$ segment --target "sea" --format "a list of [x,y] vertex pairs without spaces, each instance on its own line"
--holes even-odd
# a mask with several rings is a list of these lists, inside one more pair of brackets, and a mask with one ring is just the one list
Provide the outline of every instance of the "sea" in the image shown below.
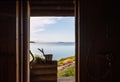
[[73,42],[37,42],[33,43],[30,43],[30,48],[31,52],[35,55],[41,55],[39,56],[44,55],[37,49],[40,48],[38,49],[43,49],[45,54],[53,54],[53,56],[52,60],[60,60],[61,58],[65,58],[70,56],[74,56],[75,54],[75,43]]

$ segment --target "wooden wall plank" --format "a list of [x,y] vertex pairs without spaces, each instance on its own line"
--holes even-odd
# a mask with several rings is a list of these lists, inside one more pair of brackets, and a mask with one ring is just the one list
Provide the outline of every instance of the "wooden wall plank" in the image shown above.
[[[120,57],[119,53],[120,54],[119,50],[120,48],[120,32],[119,34],[120,27],[119,29],[120,23],[120,14],[118,11],[118,10],[120,7],[117,1],[107,0],[81,0],[80,3],[80,42],[80,62],[81,64],[80,68],[81,74],[80,76],[81,82],[111,82],[120,81],[119,76],[120,70],[120,62],[119,64]],[[110,72],[106,75],[105,75],[108,70]]]
[[16,68],[16,15],[15,17],[16,10],[16,6],[15,1],[8,2],[4,1],[0,1],[0,82],[16,82],[16,70],[15,72]]

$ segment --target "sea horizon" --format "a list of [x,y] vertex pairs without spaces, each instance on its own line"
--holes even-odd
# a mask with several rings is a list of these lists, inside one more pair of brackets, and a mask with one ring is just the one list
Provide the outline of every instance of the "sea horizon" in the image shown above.
[[30,43],[76,43],[73,41],[30,41]]

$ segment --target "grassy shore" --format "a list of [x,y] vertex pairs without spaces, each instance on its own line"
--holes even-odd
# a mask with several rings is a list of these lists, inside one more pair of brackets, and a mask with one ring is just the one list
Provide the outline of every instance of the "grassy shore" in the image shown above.
[[[75,56],[71,56],[69,57],[63,58],[58,61],[58,77],[65,77],[74,76],[75,74]],[[68,61],[67,62],[67,60],[68,60]]]
[[58,66],[61,65],[63,65],[65,60],[70,59],[74,62],[75,62],[75,56],[71,56],[69,57],[63,58],[59,60],[58,61]]

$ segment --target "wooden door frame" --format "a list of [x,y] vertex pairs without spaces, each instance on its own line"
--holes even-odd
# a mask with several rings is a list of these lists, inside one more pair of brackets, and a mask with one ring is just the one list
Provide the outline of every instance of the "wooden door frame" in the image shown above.
[[[18,50],[17,48],[17,53],[16,53],[18,57],[16,58],[17,60],[17,73],[16,71],[17,75],[16,77],[17,81],[15,82],[30,82],[29,73],[30,73],[29,70],[29,47],[30,31],[30,26],[29,26],[30,21],[29,17],[30,19],[30,10],[29,1],[27,0],[18,0],[16,1],[20,1],[16,3],[16,29],[17,27],[16,34],[16,38],[18,38],[17,41],[18,45],[17,43]],[[75,49],[76,65],[76,73],[75,82],[80,82],[80,2],[79,0],[75,0],[75,38],[76,36],[75,43],[76,43],[75,45]]]
[[29,77],[29,42],[30,28],[29,29],[30,25],[30,11],[29,0],[16,0],[16,52],[17,50],[16,55],[16,82],[30,82]]
[[74,8],[75,12],[74,10],[75,14],[75,38],[76,36],[75,41],[76,45],[75,46],[75,50],[76,64],[76,79],[75,77],[76,81],[74,82],[80,82],[80,0],[75,0],[75,10]]

